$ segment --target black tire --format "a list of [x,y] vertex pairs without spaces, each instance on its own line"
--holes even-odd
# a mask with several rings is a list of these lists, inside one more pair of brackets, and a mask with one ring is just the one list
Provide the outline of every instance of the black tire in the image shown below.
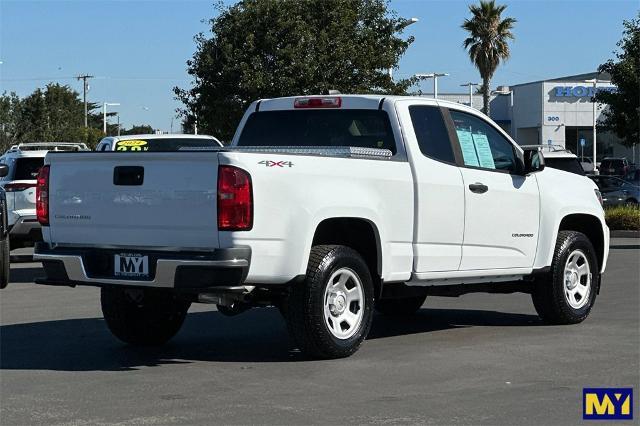
[[4,240],[0,242],[0,289],[4,288],[8,285],[9,281],[10,269],[10,244],[8,235]]
[[[558,235],[550,272],[543,277],[536,279],[532,293],[532,298],[536,311],[541,319],[550,324],[573,324],[582,322],[587,318],[595,302],[600,278],[598,261],[593,246],[590,241],[584,234],[574,231],[561,231]],[[565,265],[570,254],[579,249],[584,254],[592,275],[589,294],[585,298],[587,303],[579,308],[575,308],[570,305],[565,294]]]
[[[348,247],[336,245],[321,245],[312,248],[306,275],[304,282],[293,285],[288,296],[285,301],[286,306],[283,310],[289,331],[298,348],[305,354],[315,358],[330,359],[346,357],[356,352],[369,332],[371,326],[373,309],[374,291],[371,275],[367,265],[359,254],[354,250]],[[346,269],[355,274],[360,282],[363,295],[361,304],[356,307],[356,312],[362,311],[362,316],[357,326],[354,326],[351,336],[343,339],[336,337],[332,332],[324,315],[325,293],[331,277],[335,272]]]
[[389,316],[408,316],[413,314],[421,308],[426,299],[426,295],[418,296],[402,298],[384,299],[376,301],[375,308],[381,314]]
[[107,326],[114,336],[126,343],[133,345],[148,346],[164,344],[178,332],[184,321],[191,302],[177,299],[171,292],[155,289],[136,290],[135,292],[126,289],[115,287],[101,287],[101,304],[103,313]]

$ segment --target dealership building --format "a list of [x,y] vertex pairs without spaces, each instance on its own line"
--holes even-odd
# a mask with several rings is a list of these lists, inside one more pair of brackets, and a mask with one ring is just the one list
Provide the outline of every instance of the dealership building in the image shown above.
[[[606,74],[588,73],[570,76],[500,87],[498,91],[492,93],[490,103],[490,116],[521,145],[544,144],[551,144],[564,146],[579,156],[593,157],[593,139],[594,105],[592,98],[596,91],[605,90],[617,90],[608,81],[610,76]],[[638,164],[638,153],[621,145],[617,137],[609,132],[598,131],[596,138],[597,161],[601,161],[603,157],[625,157]],[[472,106],[478,109],[482,109],[482,95],[454,94],[438,94],[438,98],[469,105],[471,99]],[[599,119],[603,108],[600,104],[595,104],[595,121]],[[595,88],[593,79],[598,79]]]

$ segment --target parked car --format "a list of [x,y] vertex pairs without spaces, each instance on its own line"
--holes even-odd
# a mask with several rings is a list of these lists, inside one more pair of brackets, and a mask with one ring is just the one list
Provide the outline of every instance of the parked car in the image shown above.
[[630,171],[628,159],[624,158],[604,158],[601,163],[599,170],[601,175],[623,176]]
[[623,179],[628,182],[634,185],[639,186],[640,186],[640,169],[633,169],[626,174]]
[[31,245],[34,241],[41,241],[41,229],[36,217],[35,205],[36,201],[36,180],[39,170],[44,163],[44,158],[48,151],[89,151],[88,147],[82,143],[49,142],[45,143],[35,142],[37,143],[23,143],[10,147],[0,158],[0,164],[8,165],[8,172],[0,181],[0,185],[6,193],[6,198],[8,214],[8,226],[10,230],[11,247],[16,248]]
[[539,148],[543,154],[546,167],[550,167],[579,175],[585,175],[585,171],[582,166],[577,156],[571,152],[571,151],[560,145],[524,145],[523,148],[527,149],[532,149]]
[[[9,284],[10,262],[10,245],[8,232],[7,213],[6,195],[4,190],[0,186],[0,289],[4,288]],[[9,170],[8,166],[0,163],[0,177],[4,177],[8,174]]]
[[589,174],[594,173],[595,169],[595,167],[591,158],[587,157],[583,157],[580,159],[580,163],[585,173]]
[[374,308],[386,315],[406,315],[420,309],[427,295],[457,296],[472,292],[530,292],[536,312],[547,322],[557,324],[579,323],[588,316],[598,294],[609,251],[609,234],[596,185],[586,177],[545,167],[539,148],[522,150],[498,125],[477,110],[455,103],[418,97],[340,95],[279,98],[253,102],[244,115],[230,147],[139,156],[135,153],[48,154],[38,178],[38,219],[45,229],[43,242],[36,245],[35,258],[42,262],[46,277],[38,280],[40,284],[101,287],[101,305],[108,328],[122,341],[136,345],[163,344],[179,331],[191,302],[215,303],[223,314],[238,314],[253,306],[279,305],[295,342],[304,353],[321,359],[353,355],[370,331]]
[[223,145],[219,140],[212,136],[204,135],[178,134],[142,134],[138,135],[108,136],[102,139],[96,147],[96,151],[119,151],[146,152],[177,151],[182,149],[220,147]]
[[606,207],[620,205],[638,205],[640,200],[640,186],[626,180],[613,176],[601,176],[589,176],[597,185],[601,192],[604,206]]

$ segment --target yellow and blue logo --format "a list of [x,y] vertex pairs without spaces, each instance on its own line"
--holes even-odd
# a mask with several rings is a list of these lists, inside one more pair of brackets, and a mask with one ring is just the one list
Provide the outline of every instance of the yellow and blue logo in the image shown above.
[[633,419],[633,388],[583,388],[583,420],[629,420]]

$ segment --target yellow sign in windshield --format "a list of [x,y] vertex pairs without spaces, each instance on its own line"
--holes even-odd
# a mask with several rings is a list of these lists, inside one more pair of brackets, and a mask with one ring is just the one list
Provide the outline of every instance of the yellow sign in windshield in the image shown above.
[[122,141],[118,141],[116,145],[116,151],[148,151],[147,141],[141,140],[124,140]]

